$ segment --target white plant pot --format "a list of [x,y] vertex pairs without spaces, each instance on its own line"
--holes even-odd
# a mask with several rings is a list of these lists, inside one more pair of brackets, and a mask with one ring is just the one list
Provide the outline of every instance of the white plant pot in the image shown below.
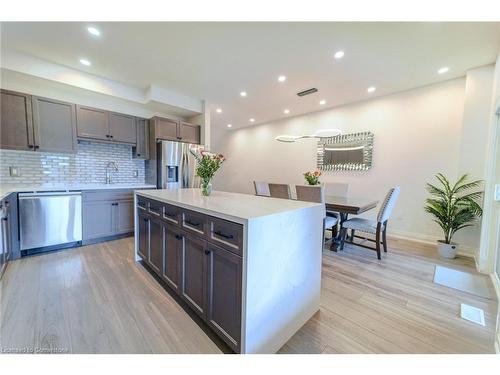
[[459,245],[455,243],[453,243],[447,244],[442,241],[437,241],[438,248],[438,252],[440,256],[448,259],[453,259],[457,256],[456,255]]

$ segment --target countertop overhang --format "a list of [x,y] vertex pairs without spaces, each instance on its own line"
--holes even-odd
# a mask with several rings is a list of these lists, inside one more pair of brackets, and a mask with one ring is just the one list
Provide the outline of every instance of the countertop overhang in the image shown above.
[[256,218],[295,211],[315,207],[322,207],[324,211],[324,204],[284,199],[266,197],[237,193],[218,191],[213,191],[210,196],[203,196],[200,189],[184,189],[136,190],[136,194],[165,203],[170,204],[195,211],[233,221],[244,223]]

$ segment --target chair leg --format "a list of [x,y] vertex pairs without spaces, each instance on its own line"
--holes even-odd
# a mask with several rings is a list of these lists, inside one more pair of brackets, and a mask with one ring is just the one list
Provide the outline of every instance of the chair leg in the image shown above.
[[355,230],[353,229],[351,229],[351,233],[350,240],[353,241],[354,241]]
[[381,257],[381,252],[380,245],[381,225],[379,222],[377,226],[376,237],[376,247],[377,257],[380,261]]
[[384,224],[384,228],[382,234],[383,248],[385,253],[387,253],[387,239],[386,234],[387,224],[387,220]]
[[345,241],[347,236],[347,232],[348,232],[347,228],[341,228],[340,231],[340,241],[341,239],[340,246],[340,250],[343,250],[344,248]]

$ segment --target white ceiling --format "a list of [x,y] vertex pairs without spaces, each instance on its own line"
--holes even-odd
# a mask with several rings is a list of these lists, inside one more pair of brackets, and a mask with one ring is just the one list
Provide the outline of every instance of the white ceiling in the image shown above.
[[[105,23],[2,23],[1,53],[21,52],[49,61],[142,88],[154,84],[190,97],[205,99],[213,109],[220,107],[224,112],[212,114],[212,124],[225,127],[229,122],[236,128],[251,125],[248,120],[253,117],[256,124],[353,102],[463,76],[468,69],[494,62],[500,50],[500,23],[254,23]],[[297,97],[296,92],[312,87],[318,88],[318,93],[302,98]],[[92,24],[102,32],[100,37],[92,37],[85,28]],[[437,69],[447,65],[451,71],[442,75],[437,75]],[[345,56],[338,61],[332,55],[339,50],[345,51]],[[78,62],[83,57],[91,61],[91,67],[85,67]],[[366,89],[372,85],[377,87],[376,93],[368,94]],[[276,80],[282,74],[288,77],[283,84]],[[249,94],[245,99],[238,94],[243,89]],[[321,98],[328,102],[325,106],[318,105]],[[283,115],[284,108],[292,111],[287,115]]]

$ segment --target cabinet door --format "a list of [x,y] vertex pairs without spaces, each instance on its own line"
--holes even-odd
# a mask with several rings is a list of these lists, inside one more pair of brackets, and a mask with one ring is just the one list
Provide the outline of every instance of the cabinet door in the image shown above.
[[241,303],[242,271],[242,259],[241,257],[219,247],[209,244],[208,249],[209,253],[208,258],[207,272],[208,276],[207,289],[208,298],[207,311],[207,322],[218,334],[224,341],[236,351],[239,352],[241,329]]
[[148,262],[153,269],[161,276],[163,272],[163,223],[158,219],[154,218],[150,218],[149,225],[149,253]]
[[40,151],[61,152],[76,153],[76,112],[74,104],[38,97],[33,97],[32,100],[34,131],[35,148]]
[[174,140],[174,141],[178,140],[178,122],[172,120],[161,118],[154,118],[155,129],[155,133],[156,139],[169,140]]
[[196,144],[200,144],[200,126],[183,122],[182,121],[179,125],[179,131],[178,140],[182,141],[183,142]]
[[128,200],[126,201],[120,201],[116,202],[115,206],[116,218],[115,216],[116,222],[116,234],[123,234],[133,232],[134,228],[134,206],[132,200]]
[[134,152],[133,157],[138,158],[145,159],[149,159],[149,124],[148,120],[137,118],[136,123],[137,143]]
[[83,207],[83,241],[96,238],[111,236],[115,234],[115,230],[114,207],[113,202],[107,201],[95,201],[91,202],[84,202]]
[[163,277],[172,289],[173,289],[179,294],[180,274],[182,250],[184,245],[184,237],[178,228],[171,224],[164,224],[164,254]]
[[77,106],[77,136],[79,137],[103,140],[109,140],[110,138],[108,115],[108,111],[82,106]]
[[135,117],[127,115],[115,113],[109,113],[109,118],[110,140],[117,142],[136,144],[137,140],[136,127]]
[[182,282],[181,283],[181,296],[196,313],[204,319],[206,316],[206,286],[207,278],[206,274],[207,256],[205,253],[206,247],[206,242],[194,236],[184,234],[184,246],[182,250],[181,273]]
[[139,212],[138,215],[138,253],[144,261],[148,261],[149,255],[149,245],[150,235],[149,226],[150,222],[149,217],[141,212]]
[[2,90],[1,95],[0,139],[0,148],[23,150],[30,150],[34,149],[34,143],[32,117],[32,111],[31,96],[10,91]]

